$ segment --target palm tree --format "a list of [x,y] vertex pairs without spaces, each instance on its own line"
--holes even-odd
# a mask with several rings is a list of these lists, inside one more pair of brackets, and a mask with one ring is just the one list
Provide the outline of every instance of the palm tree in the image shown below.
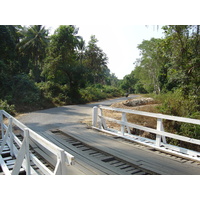
[[78,44],[78,51],[79,49],[78,57],[79,61],[80,59],[80,63],[82,66],[82,62],[84,57],[85,48],[86,50],[85,42],[82,37],[81,39],[80,37],[80,40]]
[[46,30],[44,26],[40,25],[35,25],[28,27],[24,27],[22,33],[24,37],[23,37],[18,45],[19,50],[24,56],[28,57],[29,61],[32,66],[31,69],[33,73],[34,78],[38,81],[38,76],[42,69],[41,65],[43,60],[45,57],[45,50],[48,44],[49,39],[48,38],[48,30]]

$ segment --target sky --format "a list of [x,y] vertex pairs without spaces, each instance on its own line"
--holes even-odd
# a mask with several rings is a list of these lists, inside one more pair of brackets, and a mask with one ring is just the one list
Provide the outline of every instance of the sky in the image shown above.
[[121,80],[125,75],[130,74],[134,67],[133,63],[140,57],[140,53],[137,47],[137,45],[142,43],[143,40],[148,40],[154,37],[162,37],[162,31],[160,30],[157,31],[157,28],[152,26],[147,27],[144,25],[104,25],[88,26],[76,25],[81,28],[79,28],[79,34],[85,38],[86,42],[89,40],[91,35],[95,35],[98,40],[98,45],[106,54],[108,58],[109,64],[108,62],[108,67],[112,73],[114,73]]
[[[76,24],[76,26],[79,30],[78,35],[82,36],[87,45],[90,39],[91,35],[95,35],[98,41],[97,45],[101,48],[108,58],[108,67],[112,73],[114,73],[119,79],[123,79],[124,76],[131,73],[135,66],[134,63],[136,59],[140,57],[140,52],[137,46],[142,43],[143,40],[149,40],[154,37],[155,38],[160,38],[165,37],[161,28],[163,26],[149,25],[150,26],[142,25],[137,25],[103,24]],[[50,28],[52,34],[59,25],[50,26],[52,25],[46,25],[46,27]]]

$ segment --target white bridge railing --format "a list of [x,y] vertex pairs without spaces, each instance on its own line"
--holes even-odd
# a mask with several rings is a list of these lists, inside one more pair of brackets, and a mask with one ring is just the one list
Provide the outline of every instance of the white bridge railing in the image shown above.
[[[74,164],[74,157],[70,154],[65,151],[42,137],[32,130],[27,127],[9,114],[3,110],[0,110],[0,117],[1,133],[2,139],[1,137],[0,156],[0,165],[5,175],[15,175],[19,174],[21,167],[25,170],[27,175],[37,174],[37,172],[33,169],[32,165],[37,166],[43,174],[53,175],[66,174],[68,170],[67,167]],[[33,149],[39,145],[41,149],[50,152],[51,156],[55,156],[56,160],[53,170],[51,170],[45,166],[41,160],[36,157],[32,152],[31,154],[30,148],[33,144]],[[9,169],[4,161],[3,157],[1,155],[6,145],[9,147],[10,152],[10,156],[15,160],[13,169],[11,170]],[[21,141],[13,132],[13,127],[20,129],[23,140]]]
[[[168,144],[167,143],[166,137],[175,139],[198,145],[200,145],[200,140],[187,137],[171,133],[164,131],[163,123],[162,121],[163,119],[200,125],[200,120],[180,117],[166,115],[141,111],[124,109],[109,107],[103,106],[93,107],[92,126],[93,128],[130,140],[149,146],[159,150],[177,155],[200,161],[200,152],[195,151],[181,147]],[[127,113],[132,114],[150,117],[157,118],[157,129],[150,128],[128,122],[126,116]],[[142,137],[137,135],[131,134],[130,128],[133,128],[152,133],[156,135],[156,139],[154,140]],[[108,110],[120,112],[122,113],[121,120],[114,119],[103,115],[103,110]],[[109,128],[106,122],[109,121],[119,124],[121,127],[121,131],[111,128]]]

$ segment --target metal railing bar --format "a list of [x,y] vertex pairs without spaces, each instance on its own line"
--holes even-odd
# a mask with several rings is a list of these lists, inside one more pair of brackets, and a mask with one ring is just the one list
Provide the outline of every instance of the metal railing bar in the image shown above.
[[182,122],[195,124],[200,125],[200,120],[196,119],[187,118],[174,116],[167,115],[154,113],[147,112],[134,110],[124,109],[119,108],[115,108],[103,106],[99,106],[100,109],[112,110],[113,111],[124,112],[126,113],[139,115],[151,117],[162,119],[164,119],[176,121]]
[[0,156],[0,165],[2,169],[6,176],[7,175],[11,175],[11,173],[9,169],[3,159],[1,155]]
[[35,156],[34,156],[31,152],[30,157],[32,161],[42,172],[43,173],[47,175],[53,175],[53,172],[49,169]]
[[[152,133],[157,134],[159,135],[168,137],[180,140],[191,143],[195,144],[199,144],[200,146],[200,140],[195,139],[183,136],[170,133],[169,132],[161,131],[154,129],[146,127],[139,125],[134,124],[126,122],[123,122],[119,120],[114,119],[107,117],[103,117],[105,119],[116,123],[122,125],[128,126],[129,127],[138,129]],[[99,115],[99,117],[102,117],[102,116]]]

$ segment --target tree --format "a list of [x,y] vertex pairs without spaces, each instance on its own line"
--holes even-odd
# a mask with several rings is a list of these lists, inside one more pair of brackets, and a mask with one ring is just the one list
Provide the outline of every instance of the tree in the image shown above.
[[0,60],[4,61],[5,64],[9,63],[9,60],[12,59],[13,55],[14,55],[14,51],[13,51],[15,48],[16,43],[15,42],[12,36],[10,31],[9,26],[7,26],[1,25],[0,28],[0,45],[1,43],[0,50]]
[[84,69],[78,61],[78,51],[77,51],[80,46],[80,40],[82,43],[81,37],[76,35],[78,34],[78,30],[75,26],[71,25],[67,26],[61,26],[56,30],[54,35],[51,36],[50,41],[50,42],[47,53],[47,57],[45,63],[45,67],[43,73],[43,75],[47,77],[47,80],[49,80],[62,85],[66,84],[69,85],[70,90],[70,94],[74,97],[78,94],[78,89],[81,83],[83,74],[84,74]]
[[80,38],[80,39],[77,46],[78,50],[78,61],[79,59],[81,66],[83,63],[83,61],[86,48],[85,44],[85,40],[84,42],[83,38]]
[[134,93],[135,91],[135,85],[137,81],[135,78],[135,75],[133,70],[129,75],[126,75],[123,79],[123,80],[120,85],[120,87],[124,90],[129,93]]
[[111,75],[109,70],[109,74],[107,76],[106,80],[106,84],[116,87],[118,87],[120,83],[119,84],[119,80],[114,73],[111,73]]
[[87,47],[86,47],[84,64],[85,66],[88,70],[88,78],[90,82],[96,84],[96,83],[100,83],[105,84],[105,78],[108,73],[109,73],[107,65],[108,61],[107,55],[103,52],[103,50],[98,47],[97,44],[98,40],[96,39],[94,35],[92,35],[89,42]]
[[48,44],[49,41],[48,36],[48,31],[44,26],[40,25],[35,25],[28,27],[24,27],[22,34],[23,34],[23,37],[18,45],[19,50],[22,55],[23,56],[28,58],[29,60],[30,75],[31,75],[36,82],[40,81],[40,73],[41,75],[43,61],[46,55],[45,54],[46,48]]
[[[164,65],[163,60],[163,55],[159,52],[161,52],[162,43],[162,39],[157,39],[153,38],[149,41],[145,40],[137,47],[141,50],[141,53],[142,57],[140,63],[141,67],[143,67],[145,72],[147,76],[145,79],[146,82],[147,80],[147,77],[149,77],[148,80],[149,87],[153,89],[154,92],[159,93],[161,92],[161,86],[159,80],[160,71],[163,65]],[[151,92],[148,88],[149,92]]]
[[185,96],[192,95],[198,97],[200,86],[199,88],[200,82],[200,36],[199,31],[200,25],[182,25],[180,26],[174,25],[172,26],[166,26],[162,28],[165,30],[166,38],[168,39],[170,48],[172,49],[170,62],[171,62],[170,72],[169,74],[172,81],[176,82],[178,86],[182,91]]
[[18,28],[20,27],[16,26],[9,26],[1,25],[0,28],[0,83],[1,87],[0,94],[1,98],[5,98],[8,90],[10,89],[10,85],[9,87],[8,82],[19,70],[18,63],[18,57],[16,49],[17,42],[19,41]]

